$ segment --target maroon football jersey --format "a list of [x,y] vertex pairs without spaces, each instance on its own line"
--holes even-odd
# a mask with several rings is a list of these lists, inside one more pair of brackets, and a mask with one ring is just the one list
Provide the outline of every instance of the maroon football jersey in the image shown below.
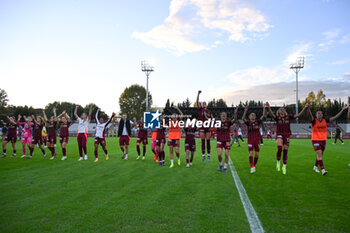
[[53,121],[53,122],[50,121],[48,122],[47,123],[48,136],[56,136],[56,131],[57,121]]
[[231,120],[227,120],[225,121],[221,121],[221,127],[219,128],[217,128],[217,141],[230,141],[230,127],[232,126],[232,122]]
[[248,143],[250,144],[254,144],[259,143],[261,135],[260,134],[259,127],[261,123],[261,120],[259,119],[253,122],[249,121],[249,120],[245,122],[248,128]]
[[284,116],[276,116],[275,119],[277,123],[277,127],[276,132],[277,135],[287,135],[287,136],[291,135],[290,125],[290,121],[294,119],[294,115],[288,115]]
[[42,124],[38,124],[34,123],[33,128],[33,137],[36,138],[41,138],[42,136],[42,130],[44,125],[41,123]]
[[185,138],[186,140],[190,140],[195,139],[196,128],[188,127],[190,128],[186,128],[184,129],[185,133]]
[[7,129],[8,127],[7,133],[7,137],[17,137],[17,124],[12,124],[14,123],[11,122],[7,123]]
[[157,129],[157,140],[159,140],[163,138],[165,138],[165,129],[162,122],[161,121],[160,127],[161,128]]
[[204,121],[210,118],[211,116],[211,111],[205,108],[200,107],[198,110],[199,111],[198,116],[198,120]]
[[63,121],[60,121],[60,137],[68,137],[69,135],[69,131],[68,131],[70,124],[71,123],[67,121],[65,124]]
[[138,124],[139,131],[138,134],[138,138],[147,138],[147,129],[144,129],[143,127],[143,123],[141,122],[139,123]]

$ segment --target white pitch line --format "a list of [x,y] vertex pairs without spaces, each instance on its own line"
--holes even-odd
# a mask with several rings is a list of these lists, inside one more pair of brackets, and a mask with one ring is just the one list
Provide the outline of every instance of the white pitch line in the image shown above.
[[256,212],[252,204],[240,179],[233,163],[230,157],[229,159],[229,164],[232,175],[237,189],[247,217],[250,227],[252,233],[262,233],[265,231],[264,230]]

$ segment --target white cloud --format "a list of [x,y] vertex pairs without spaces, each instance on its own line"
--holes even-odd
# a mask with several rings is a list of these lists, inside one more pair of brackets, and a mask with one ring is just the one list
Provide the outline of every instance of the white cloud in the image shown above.
[[[274,105],[281,105],[286,104],[295,103],[295,82],[279,82],[270,84],[257,85],[241,88],[243,87],[235,87],[227,89],[223,92],[221,89],[221,95],[216,95],[216,98],[222,98],[227,101],[228,104],[237,104],[241,101],[244,102],[247,100],[257,100],[268,101]],[[350,81],[343,78],[340,78],[336,80],[331,79],[320,81],[299,81],[299,100],[303,101],[306,97],[309,92],[312,91],[316,92],[322,89],[326,95],[326,97],[332,99],[336,98],[340,98],[346,101],[349,94],[350,86]]]
[[334,42],[334,40],[328,40],[330,41],[323,42],[318,45],[321,47],[328,48],[328,46],[332,45]]
[[314,56],[313,55],[310,51],[313,47],[313,44],[310,42],[307,43],[294,45],[290,50],[290,54],[288,55],[284,61],[284,64],[288,65],[295,62],[298,57],[303,56],[308,59],[309,59]]
[[197,38],[205,32],[208,36],[208,30],[218,37],[228,36],[228,40],[239,42],[245,42],[245,41],[266,36],[268,29],[272,27],[267,21],[265,17],[261,12],[246,5],[246,2],[241,0],[209,0],[205,1],[199,0],[172,0],[170,4],[168,16],[161,25],[156,26],[149,31],[145,32],[140,32],[134,31],[131,36],[155,47],[165,49],[177,55],[182,55],[186,53],[199,51],[212,48],[217,45],[216,40],[208,42],[203,42],[195,40],[197,35]]
[[321,48],[321,51],[325,51],[329,49],[329,48],[335,41],[339,36],[341,31],[340,29],[334,29],[324,32],[323,33],[323,34],[325,41],[321,43],[319,43],[319,47]]
[[341,30],[339,29],[334,29],[324,32],[323,31],[324,41],[320,43],[319,42],[319,46],[321,51],[325,51],[329,49],[334,43],[345,44],[349,43],[350,41],[350,34],[341,35]]
[[289,67],[290,64],[296,62],[297,57],[303,56],[307,59],[313,56],[310,52],[312,46],[312,43],[303,44],[294,46],[291,50],[292,52],[279,64],[273,67],[269,67],[257,66],[242,70],[236,71],[228,75],[228,79],[233,82],[237,86],[241,87],[247,85],[258,85],[270,83],[284,82],[289,81],[294,79],[293,72]]
[[168,50],[172,52],[177,55],[182,55],[189,52],[197,52],[203,50],[208,49],[206,46],[185,37],[182,32],[171,27],[166,25],[161,25],[154,28],[150,31],[146,33],[138,32],[133,32],[132,36],[138,39],[147,44],[153,45],[154,47]]
[[[211,98],[224,98],[229,104],[233,103],[236,104],[240,101],[253,100],[269,100],[274,104],[295,103],[295,75],[293,71],[289,69],[289,65],[296,61],[297,56],[305,56],[305,70],[310,68],[308,61],[312,60],[315,49],[312,42],[293,46],[290,50],[290,54],[279,64],[271,67],[255,66],[247,69],[235,71],[226,77],[235,85],[231,86],[223,86],[215,90],[211,90]],[[341,98],[346,99],[349,94],[350,86],[350,74],[349,72],[340,77],[330,77],[325,80],[311,80],[304,76],[299,76],[299,92],[300,100],[303,100],[310,91],[317,91],[320,89],[324,90],[328,98]],[[340,30],[333,30],[328,32],[324,33],[326,40],[326,45],[330,45],[339,38]],[[350,57],[344,59],[335,61],[329,64],[339,65],[350,62]],[[222,93],[219,95],[216,93]]]
[[350,34],[349,34],[342,36],[340,40],[339,41],[340,44],[345,44],[350,42]]
[[324,35],[326,40],[330,40],[334,39],[338,37],[340,33],[340,29],[333,29],[325,32],[323,32],[323,36]]
[[348,63],[350,60],[350,58],[343,58],[345,59],[338,60],[331,63],[329,64],[336,65],[342,65]]
[[[295,87],[295,75],[293,70],[289,69],[289,64],[296,62],[297,57],[304,56],[306,60],[306,62],[314,56],[311,52],[313,47],[313,43],[307,43],[303,44],[299,44],[294,46],[289,50],[289,54],[278,65],[271,67],[255,66],[247,69],[235,71],[226,77],[234,84],[229,86],[224,86],[210,90],[209,98],[224,98],[227,102],[236,104],[240,101],[251,100],[253,99],[258,100],[273,100],[273,104],[280,104],[292,102]],[[306,83],[307,78],[303,76],[299,76],[299,83]]]
[[235,85],[242,86],[247,85],[245,84],[257,85],[269,83],[273,83],[278,82],[283,80],[285,81],[289,80],[293,72],[292,70],[288,69],[288,66],[282,67],[284,66],[278,66],[271,68],[264,67],[260,66],[256,66],[248,69],[236,71],[232,73],[228,76],[228,79],[232,81]]

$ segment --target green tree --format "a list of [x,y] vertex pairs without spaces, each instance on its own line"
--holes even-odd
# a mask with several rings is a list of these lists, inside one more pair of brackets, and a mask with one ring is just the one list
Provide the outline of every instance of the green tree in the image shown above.
[[169,108],[170,106],[170,99],[167,99],[167,101],[165,105],[165,108]]
[[216,102],[215,98],[211,100],[210,100],[207,105],[207,107],[211,108],[215,108],[216,106]]
[[[326,99],[326,95],[324,94],[322,90],[319,90],[316,96],[313,91],[312,91],[308,93],[308,95],[305,100],[301,104],[301,108],[305,106],[306,103],[309,103],[311,111],[313,112],[317,110],[325,111],[325,110],[329,108],[332,104],[330,99]],[[300,112],[300,108],[299,109]]]
[[[146,109],[146,89],[142,86],[135,84],[129,87],[125,88],[119,99],[119,103],[121,112],[123,114],[127,114],[129,119],[131,119],[134,117],[139,118],[143,113]],[[149,92],[149,99],[148,104],[151,109],[152,101],[152,96]]]
[[330,99],[326,99],[326,95],[324,94],[322,90],[319,90],[316,96],[313,91],[309,92],[309,93],[304,102],[302,102],[303,107],[306,103],[309,103],[311,106],[316,108],[325,107],[330,104]]
[[191,103],[192,104],[190,100],[189,99],[188,97],[184,102],[183,104],[185,105],[182,107],[187,107],[185,108],[191,107]]
[[5,109],[9,100],[8,97],[7,92],[3,89],[0,88],[0,108],[1,110]]
[[57,116],[65,110],[70,117],[74,117],[73,116],[74,109],[76,105],[75,103],[65,102],[60,102],[57,101],[50,103],[45,106],[45,110],[48,117],[49,119],[53,114],[53,109],[56,108],[56,110]]
[[7,104],[9,100],[8,101],[8,96],[5,90],[4,90],[0,88],[0,119],[2,120],[6,120],[6,116],[8,113]]
[[[87,104],[84,108],[84,112],[88,114],[88,113],[90,109],[91,106],[92,109],[92,115],[91,119],[93,120],[95,119],[95,115],[99,107],[94,103],[89,103],[91,104]],[[99,117],[101,117],[105,119],[106,121],[108,117],[108,116],[105,112],[101,110],[99,113]]]
[[226,102],[221,98],[222,99],[218,99],[216,102],[216,107],[221,108],[226,108],[227,106]]
[[186,108],[191,107],[191,103],[192,104],[189,99],[188,97],[186,100],[181,103],[177,103],[179,104],[177,106],[181,108]]
[[214,99],[208,102],[208,108],[223,108],[227,107],[227,105],[225,101],[222,98],[217,100]]
[[[55,101],[55,102],[50,103],[45,106],[45,110],[48,117],[49,118],[54,115],[53,114],[53,109],[56,108],[56,112],[58,116],[61,112],[62,113],[65,109],[67,113],[73,120],[74,118],[73,113],[75,108],[77,104],[76,103]],[[95,115],[98,108],[99,108],[96,104],[92,103],[89,104],[88,103],[85,107],[79,106],[79,107],[77,112],[79,116],[84,112],[88,114],[91,105],[93,110],[92,115],[92,120],[94,120]],[[105,112],[101,111],[100,112],[99,117],[102,117],[106,119],[108,118],[108,116]]]
[[[308,104],[309,102],[311,111],[314,113],[319,110],[323,112],[326,117],[334,116],[335,115],[345,106],[345,102],[342,102],[341,99],[337,100],[338,99],[331,100],[326,98],[326,96],[322,90],[319,90],[316,96],[311,90],[306,98],[301,104],[301,107],[304,107],[307,102]],[[346,114],[342,114],[342,116],[337,120],[345,120],[346,118]],[[305,115],[300,118],[304,119],[308,119],[308,114],[303,114]],[[299,108],[299,111],[301,111],[301,108]],[[294,108],[295,110],[295,106],[294,104]]]
[[[9,105],[6,110],[7,114],[8,115],[13,116],[17,119],[18,114],[29,116],[38,112],[31,106],[30,107],[26,105],[24,106],[15,106]],[[2,118],[3,120],[3,117]]]

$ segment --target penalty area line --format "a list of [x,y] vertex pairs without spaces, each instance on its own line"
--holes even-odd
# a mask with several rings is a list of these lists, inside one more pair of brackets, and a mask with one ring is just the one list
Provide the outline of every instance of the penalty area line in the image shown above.
[[233,163],[230,157],[229,158],[229,164],[232,175],[234,181],[240,197],[242,203],[244,208],[245,213],[247,217],[251,231],[253,233],[262,233],[265,231],[264,230],[256,212],[250,200],[242,183],[240,179]]

